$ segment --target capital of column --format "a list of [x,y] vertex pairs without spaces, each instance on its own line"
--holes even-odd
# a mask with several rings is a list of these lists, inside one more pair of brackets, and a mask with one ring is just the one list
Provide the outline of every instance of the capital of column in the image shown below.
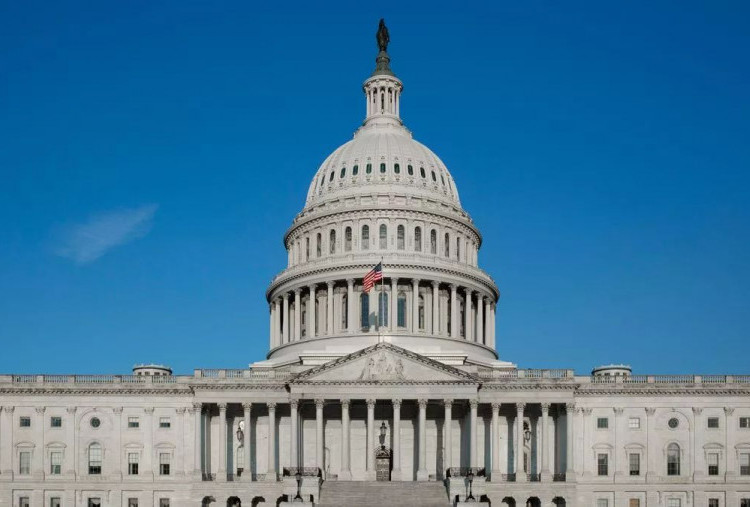
[[145,413],[150,415],[153,414],[154,410],[154,407],[145,407],[144,410]]
[[400,408],[401,404],[402,404],[402,400],[398,398],[394,398],[396,399],[392,399],[392,404],[394,408]]
[[443,400],[443,403],[446,408],[451,408],[454,400],[446,398],[446,399]]
[[399,278],[397,277],[391,277],[391,285],[397,285],[399,281]]
[[192,404],[192,406],[191,411],[195,413],[196,412],[200,412],[202,409],[202,403],[198,403],[196,402]]
[[287,292],[285,292],[282,296],[282,297],[285,302],[288,301],[289,297],[289,293]]
[[227,408],[227,403],[223,402],[219,402],[221,403],[217,403],[220,412],[226,412]]
[[420,409],[426,408],[428,401],[427,399],[419,399],[418,402]]
[[250,402],[243,402],[242,405],[244,411],[251,411],[252,405],[252,403]]
[[733,414],[735,409],[734,407],[724,407],[724,411],[727,416],[729,416]]
[[[67,407],[66,410],[67,413],[71,414],[75,414],[77,410],[77,407]],[[12,413],[14,407],[5,407],[5,410],[8,411]]]
[[112,409],[114,414],[119,415],[123,412],[123,407],[115,407]]
[[623,414],[624,410],[624,408],[620,407],[614,407],[613,410],[615,414],[615,416],[619,416]]
[[353,288],[353,287],[355,280],[352,278],[347,278],[346,281],[349,288]]
[[582,408],[578,409],[585,415],[588,416],[592,414],[593,410],[594,409],[590,408],[586,407],[588,408]]
[[522,413],[523,413],[524,409],[525,409],[526,403],[521,402],[517,402],[519,403],[516,403],[516,408],[517,412]]
[[703,408],[699,407],[692,407],[692,411],[694,414],[695,415],[701,415]]
[[449,283],[449,287],[453,293],[454,292],[457,290],[457,284],[453,283]]
[[351,400],[347,398],[343,398],[345,399],[340,399],[340,403],[342,407],[342,408],[347,409],[350,407]]
[[648,407],[644,409],[646,410],[645,411],[648,416],[653,416],[655,413],[656,408]]
[[438,288],[440,282],[432,279],[431,284],[433,288],[434,289]]
[[327,281],[326,284],[329,290],[331,290],[333,287],[335,283],[334,281]]
[[317,289],[317,284],[310,284],[308,287],[309,292],[311,295],[315,293]]
[[323,408],[325,404],[325,400],[320,398],[316,398],[314,401],[316,408],[317,409],[321,409]]
[[565,409],[567,413],[571,413],[571,415],[574,411],[575,413],[576,407],[575,403],[566,403],[565,405]]
[[542,403],[541,405],[541,409],[543,414],[547,413],[548,415],[551,404],[549,403]]
[[495,413],[499,411],[501,404],[500,402],[492,402],[491,405],[492,411],[495,412]]
[[[176,413],[181,415],[185,413],[187,409],[185,408],[187,407],[176,407],[175,410]],[[122,411],[121,407],[120,410],[121,411]]]
[[412,281],[412,286],[416,287],[417,286],[418,286],[421,281],[421,280],[417,278],[413,278]]
[[368,409],[370,408],[374,408],[376,401],[375,399],[367,399],[366,402]]
[[42,415],[45,413],[46,407],[35,407],[35,412],[40,415]]
[[296,297],[297,296],[301,294],[301,288],[297,287],[299,288],[295,288],[293,291]]
[[275,402],[267,402],[266,404],[269,411],[275,411],[277,403]]

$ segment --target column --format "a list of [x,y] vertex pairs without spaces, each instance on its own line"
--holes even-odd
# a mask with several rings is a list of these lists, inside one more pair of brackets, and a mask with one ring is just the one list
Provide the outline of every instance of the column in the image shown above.
[[334,334],[334,316],[334,296],[333,294],[334,282],[327,282],[327,320],[326,325],[327,333],[329,336]]
[[297,341],[301,340],[301,331],[302,327],[301,316],[301,288],[294,289],[295,299],[295,309],[294,307],[295,315],[295,329],[293,341]]
[[347,279],[347,294],[348,316],[347,320],[348,328],[348,333],[354,333],[356,329],[357,314],[355,301],[354,284],[354,279],[349,278],[351,279]]
[[153,417],[154,407],[147,407],[143,409],[145,414],[144,431],[144,460],[143,466],[146,477],[153,478],[154,474],[152,459],[154,455],[153,448]]
[[477,295],[477,314],[476,335],[476,339],[477,343],[485,344],[484,327],[484,320],[483,313],[485,297],[479,293]]
[[444,454],[444,478],[447,474],[447,469],[451,468],[453,463],[452,454],[452,450],[453,446],[452,441],[452,407],[453,399],[444,399],[444,437],[445,441]]
[[5,420],[4,412],[2,406],[0,406],[0,474],[5,475],[11,479],[12,479],[12,470],[9,464],[6,464],[6,459],[8,458],[12,448],[12,443],[7,442],[6,434],[8,436],[10,432],[9,430],[12,426],[12,420],[10,425]]
[[372,479],[375,475],[374,452],[373,442],[375,434],[374,411],[376,400],[372,399],[366,400],[367,406],[367,424],[366,447],[366,465],[367,475]]
[[275,432],[275,417],[276,403],[274,402],[267,403],[268,413],[268,453],[266,481],[275,482],[277,481],[277,474],[275,454],[275,443],[276,439]]
[[[184,477],[187,466],[186,464],[188,461],[185,457],[185,450],[186,446],[185,437],[185,419],[186,407],[177,407],[175,410],[177,422],[177,434],[179,443],[175,451],[175,464],[176,474]],[[120,445],[116,446],[119,450]]]
[[500,403],[494,402],[491,404],[492,412],[492,436],[491,441],[492,463],[490,479],[494,482],[498,482],[501,480],[500,457],[500,449],[499,442],[500,438],[499,429],[499,415]]
[[401,399],[392,399],[393,414],[392,435],[393,442],[392,457],[393,466],[392,471],[392,480],[401,480],[402,478],[401,474],[400,441],[400,432],[401,406],[402,402]]
[[282,316],[283,324],[282,322],[283,328],[282,343],[289,343],[289,297],[288,293],[284,293],[283,298],[283,305],[282,309],[283,311]]
[[202,403],[193,403],[191,411],[193,415],[194,422],[193,426],[194,436],[194,452],[193,456],[194,460],[193,474],[195,480],[200,480],[202,476],[202,467],[201,463],[202,449],[202,442],[201,435],[202,431],[201,424],[201,419]]
[[[76,453],[78,450],[75,444],[76,438],[75,439],[76,413],[76,407],[67,407],[66,412],[68,416],[65,421],[66,447],[70,452],[64,452],[65,470],[65,474],[72,480],[75,478],[77,469],[76,464]],[[13,407],[5,407],[6,412],[10,411],[11,415],[11,423],[12,421],[12,417]],[[12,438],[12,424],[10,425],[11,430],[6,432]],[[10,473],[12,473],[12,469],[11,467]]]
[[324,421],[323,417],[324,399],[315,399],[316,415],[316,465],[321,471],[325,471],[324,460]]
[[549,418],[549,413],[550,403],[541,403],[541,410],[542,414],[541,421],[542,426],[541,431],[541,441],[537,448],[541,454],[541,482],[552,482],[552,478],[550,470],[550,455]]
[[451,338],[458,338],[458,332],[460,327],[457,316],[458,315],[457,306],[457,288],[456,284],[450,284],[450,291],[451,320],[450,318],[451,325],[450,334]]
[[658,475],[655,471],[652,465],[652,455],[650,450],[653,449],[655,455],[659,455],[654,448],[653,438],[651,435],[654,429],[653,422],[653,418],[656,408],[649,407],[645,408],[646,416],[646,441],[645,454],[646,482],[650,481]]
[[412,311],[411,328],[413,333],[417,333],[419,329],[419,279],[412,279]]
[[565,405],[566,417],[566,482],[570,482],[575,481],[574,445],[574,423],[573,425],[575,410],[575,403],[568,403]]
[[339,480],[351,480],[350,449],[350,399],[340,399],[342,414],[342,427],[341,448],[342,452],[341,463],[341,470],[339,476]]
[[469,400],[470,410],[470,433],[469,456],[469,465],[472,467],[478,467],[477,456],[477,420],[478,400],[474,399]]
[[398,282],[398,278],[391,278],[391,287],[389,319],[389,329],[394,332],[397,328],[397,299],[398,297],[397,292]]
[[[251,415],[252,403],[247,402],[242,404],[244,413],[243,450],[244,463],[243,464],[243,475],[242,477],[244,482],[252,482],[251,457]],[[292,466],[296,466],[293,461]]]
[[618,450],[621,444],[619,441],[622,437],[622,431],[620,427],[622,420],[622,415],[625,410],[621,407],[614,407],[614,414],[613,429],[614,445],[612,451],[612,473],[613,477],[618,477],[624,475],[622,465],[621,466]]
[[226,468],[227,460],[227,420],[226,415],[227,407],[227,403],[218,403],[219,413],[219,461],[216,478],[217,482],[226,482],[227,478],[227,472]]
[[[418,433],[418,462],[417,481],[428,481],[428,473],[426,467],[426,409],[428,401],[427,399],[419,399],[418,402],[419,410]],[[436,282],[433,282],[433,286],[436,287]]]
[[315,306],[316,298],[316,284],[309,285],[309,296],[307,304],[307,316],[308,320],[306,338],[314,338],[316,335],[315,329],[316,321],[316,310]]
[[44,476],[44,456],[45,452],[44,437],[44,416],[46,407],[35,407],[36,419],[32,427],[33,429],[37,452],[33,452],[32,476],[37,480],[43,480]]
[[465,323],[465,339],[468,341],[472,341],[472,327],[471,323],[472,321],[471,317],[472,313],[472,301],[471,290],[465,287],[465,313],[464,317]]
[[[737,462],[737,456],[735,448],[735,425],[739,423],[732,421],[731,417],[733,414],[735,409],[732,407],[724,407],[725,416],[724,425],[726,436],[726,462],[725,477],[734,481],[739,471],[739,465]],[[695,439],[696,426],[692,427],[693,437]],[[693,465],[688,473],[694,473],[695,469]],[[695,447],[693,444],[693,455],[695,455]]]
[[269,338],[270,348],[272,349],[276,347],[274,322],[275,324],[275,303],[271,302],[269,306]]
[[515,452],[515,467],[516,481],[519,482],[526,481],[526,474],[523,467],[524,463],[524,441],[523,420],[525,403],[516,403],[516,408],[515,435],[516,439]]
[[274,319],[273,335],[274,337],[274,346],[277,347],[282,344],[281,329],[281,307],[278,298],[273,301]]
[[439,282],[435,281],[432,281],[432,335],[440,335],[439,322]]
[[489,346],[495,350],[496,344],[495,334],[496,332],[495,320],[496,310],[496,305],[493,303],[491,303],[489,309],[490,313],[489,326],[489,337],[490,341]]

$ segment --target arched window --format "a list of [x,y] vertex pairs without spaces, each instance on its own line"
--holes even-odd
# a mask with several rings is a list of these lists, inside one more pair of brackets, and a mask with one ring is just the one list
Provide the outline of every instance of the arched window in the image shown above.
[[442,185],[445,186],[445,180],[443,175],[441,174],[440,176]]
[[395,163],[394,166],[394,172],[395,174],[399,174],[400,172],[400,167],[399,163]]
[[354,165],[352,171],[352,175],[355,176],[358,174],[358,165]]
[[403,225],[399,225],[397,228],[397,249],[400,250],[404,250],[405,246],[405,229]]
[[93,443],[89,445],[88,452],[88,471],[89,475],[101,475],[102,467],[102,448],[101,444],[97,443]]
[[670,443],[667,448],[667,476],[680,476],[680,446],[676,443]]
[[380,166],[380,171],[381,173],[385,173],[386,171],[386,165],[385,163],[381,163]]
[[378,325],[383,327],[388,325],[388,311],[389,307],[388,302],[388,293],[380,291],[378,298],[379,302],[378,307]]
[[344,330],[348,329],[348,298],[347,294],[343,294],[341,302],[341,329]]
[[360,304],[361,312],[360,316],[361,320],[361,327],[363,331],[367,331],[369,328],[369,294],[363,292],[360,296]]
[[342,167],[340,173],[340,178],[344,178],[346,173],[346,167]]
[[422,178],[425,178],[426,176],[425,169],[422,167],[420,167],[420,174]]
[[433,182],[436,182],[436,175],[434,170],[432,170],[431,173],[432,178]]
[[352,231],[351,227],[346,227],[345,230],[345,244],[344,246],[346,252],[351,251],[352,247]]
[[319,257],[322,255],[322,237],[321,233],[317,233],[316,238],[316,256]]
[[421,294],[418,299],[418,326],[420,330],[425,330],[425,302],[424,298]]
[[413,176],[414,172],[413,170],[413,166],[412,165],[408,165],[407,167],[407,171],[409,176]]
[[329,234],[329,253],[331,254],[335,254],[336,252],[336,230],[332,229]]
[[310,239],[308,236],[306,239],[306,240],[305,261],[309,260],[310,256]]
[[445,232],[444,241],[444,256],[449,258],[450,254],[450,241],[449,234]]
[[397,302],[397,326],[400,328],[406,328],[406,321],[407,303],[406,294],[403,292],[399,292]]
[[415,226],[414,237],[414,249],[417,253],[422,251],[422,233],[421,229],[418,225],[416,228]]
[[460,260],[460,247],[461,241],[459,237],[457,237],[456,240],[456,247],[455,251],[456,255],[456,260]]
[[367,163],[366,166],[366,172],[367,174],[371,174],[372,170],[372,165],[371,163]]
[[369,227],[368,225],[364,225],[362,226],[361,235],[361,247],[364,251],[369,249]]
[[430,251],[433,255],[437,253],[437,234],[436,230],[432,229],[430,235]]
[[385,224],[381,224],[379,228],[379,248],[382,249],[386,249],[387,247],[387,227]]
[[333,181],[335,175],[335,171],[331,171],[329,179],[329,182]]

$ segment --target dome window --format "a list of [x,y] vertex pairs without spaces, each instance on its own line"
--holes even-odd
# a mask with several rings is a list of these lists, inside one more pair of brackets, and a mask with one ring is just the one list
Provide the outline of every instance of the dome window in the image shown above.
[[379,228],[379,248],[382,249],[386,249],[387,247],[387,227],[385,224],[381,224]]
[[434,170],[430,172],[432,173],[431,174],[433,182],[436,182],[436,175]]
[[351,251],[352,245],[352,228],[350,227],[346,227],[345,229],[344,246],[345,251]]
[[329,254],[335,254],[336,252],[336,231],[333,229],[331,229],[329,235]]
[[352,175],[355,176],[358,174],[358,165],[354,165],[352,171]]
[[342,167],[341,171],[340,172],[340,178],[344,178],[346,174],[346,167]]
[[414,237],[414,248],[415,252],[421,252],[422,250],[422,231],[421,229],[418,225],[416,228],[415,226]]
[[[329,182],[333,181],[335,175],[335,171],[331,171],[329,179]],[[434,177],[434,174],[433,175]]]
[[405,229],[403,225],[398,225],[397,230],[397,249],[400,250],[404,250],[405,248]]
[[394,172],[395,174],[399,174],[400,172],[400,167],[399,163],[395,163],[394,166]]
[[430,253],[432,254],[436,254],[437,252],[437,233],[435,229],[432,229],[430,233]]
[[407,171],[409,176],[413,176],[414,170],[413,172],[413,167],[412,165],[408,165],[407,167]]
[[322,235],[319,233],[317,233],[316,238],[316,257],[321,257],[322,253]]
[[361,327],[362,331],[369,331],[369,294],[363,292],[360,296],[360,311]]
[[426,176],[425,169],[422,167],[420,167],[420,173],[422,178],[425,178]]
[[441,174],[440,178],[441,178],[442,185],[445,186],[445,180],[443,175]]
[[361,246],[363,250],[368,250],[369,248],[369,226],[367,225],[363,225],[361,231]]
[[381,163],[380,166],[380,171],[381,173],[385,173],[386,171],[386,165],[385,163]]
[[447,259],[448,258],[450,257],[450,238],[448,233],[445,233],[444,240],[444,255]]
[[371,174],[372,170],[372,165],[371,163],[367,163],[366,166],[366,172],[367,174]]

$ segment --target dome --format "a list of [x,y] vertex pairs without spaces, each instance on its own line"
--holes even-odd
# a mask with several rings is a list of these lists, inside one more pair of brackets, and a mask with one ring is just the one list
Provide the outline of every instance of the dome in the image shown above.
[[461,207],[455,182],[440,158],[427,147],[413,139],[411,133],[401,125],[387,124],[372,124],[360,127],[352,140],[342,145],[326,158],[314,176],[307,195],[306,208],[333,199],[338,199],[373,193],[392,192],[419,196],[426,199],[433,199],[455,207]]

